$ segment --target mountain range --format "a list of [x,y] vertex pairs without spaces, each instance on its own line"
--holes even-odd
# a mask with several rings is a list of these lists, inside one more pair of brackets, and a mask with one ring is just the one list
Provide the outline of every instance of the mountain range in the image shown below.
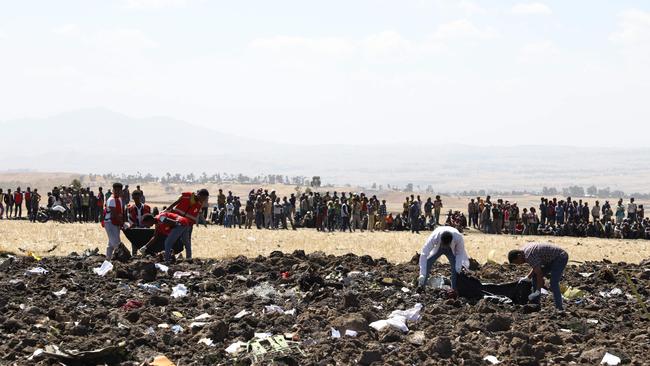
[[[1,122],[3,152],[0,156],[0,170],[66,171],[80,173],[149,173],[161,175],[167,172],[176,173],[226,172],[250,175],[269,174],[320,176],[325,183],[369,185],[373,183],[402,186],[411,183],[425,187],[430,186],[439,191],[455,191],[484,189],[503,190],[539,190],[544,186],[593,185],[632,192],[647,192],[650,175],[650,148],[569,147],[572,137],[563,136],[564,146],[474,146],[439,144],[337,145],[316,144],[307,146],[256,140],[166,117],[134,118],[102,108],[95,108],[68,112],[42,119],[23,119]],[[306,131],[307,136],[323,128],[314,126],[313,131]],[[242,126],[234,126],[237,132],[242,132]]]

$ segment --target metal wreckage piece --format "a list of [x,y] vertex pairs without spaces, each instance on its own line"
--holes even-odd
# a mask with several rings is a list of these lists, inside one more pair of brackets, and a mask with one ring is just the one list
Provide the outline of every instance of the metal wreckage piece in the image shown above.
[[300,347],[300,342],[291,341],[287,341],[283,335],[276,335],[260,340],[249,341],[246,346],[246,354],[242,357],[236,357],[235,360],[240,361],[248,360],[255,364],[263,362],[264,363],[271,361],[276,357],[298,353],[302,356],[307,356]]

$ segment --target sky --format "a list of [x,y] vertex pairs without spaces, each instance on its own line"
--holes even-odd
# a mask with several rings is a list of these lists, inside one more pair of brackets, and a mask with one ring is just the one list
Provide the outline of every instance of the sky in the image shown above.
[[134,117],[166,116],[213,128],[226,133],[285,143],[382,144],[390,143],[500,145],[647,146],[650,81],[650,1],[574,0],[570,1],[374,0],[319,1],[99,0],[20,1],[0,0],[0,121],[49,116],[76,109],[102,107]]

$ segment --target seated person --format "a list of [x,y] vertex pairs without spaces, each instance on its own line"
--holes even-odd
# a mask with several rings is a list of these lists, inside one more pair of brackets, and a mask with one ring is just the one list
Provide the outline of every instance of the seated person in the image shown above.
[[518,235],[522,235],[524,230],[524,226],[522,220],[518,221],[515,227],[515,234]]
[[[178,225],[187,226],[192,226],[191,222],[185,217],[169,212],[164,212],[154,217],[153,215],[149,214],[144,215],[142,219],[144,227],[150,228],[151,226],[155,226],[154,234],[147,244],[146,244],[137,251],[144,255],[156,255],[164,251],[164,244],[167,237],[173,228]],[[173,245],[172,250],[175,256],[183,251],[183,238],[181,238]]]

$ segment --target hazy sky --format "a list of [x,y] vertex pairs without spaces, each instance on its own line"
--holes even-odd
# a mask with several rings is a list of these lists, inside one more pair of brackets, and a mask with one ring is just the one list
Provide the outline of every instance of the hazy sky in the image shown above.
[[89,107],[104,107],[136,117],[164,115],[211,127],[230,133],[283,142],[315,143],[460,142],[485,145],[534,144],[648,146],[650,85],[650,1],[571,0],[538,2],[446,0],[284,1],[136,0],[20,1],[0,0],[0,121],[24,117],[44,117],[65,111]]

